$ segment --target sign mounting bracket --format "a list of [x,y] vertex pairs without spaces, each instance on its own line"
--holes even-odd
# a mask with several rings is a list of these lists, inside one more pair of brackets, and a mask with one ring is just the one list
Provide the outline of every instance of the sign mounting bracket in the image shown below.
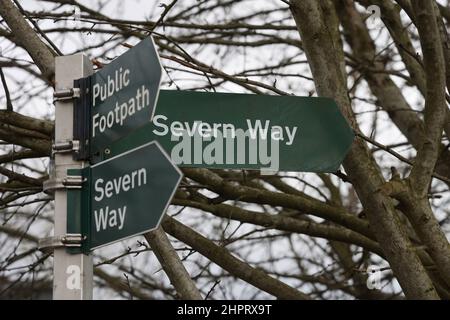
[[66,247],[67,248],[81,248],[82,243],[87,237],[80,234],[71,234],[67,234],[62,236],[50,237],[44,238],[39,240],[38,249],[45,253],[51,253],[54,248]]
[[54,95],[54,102],[61,101],[65,101],[79,98],[80,96],[80,89],[78,88],[71,88],[69,89],[65,89],[59,90],[54,92],[53,97]]
[[92,108],[90,87],[91,85],[91,77],[86,77],[74,81],[74,89],[77,89],[79,93],[79,98],[74,101],[73,116],[74,121],[73,130],[73,144],[76,144],[76,148],[72,148],[74,160],[80,161],[89,159],[90,143],[89,135],[91,126],[90,122],[91,108]]

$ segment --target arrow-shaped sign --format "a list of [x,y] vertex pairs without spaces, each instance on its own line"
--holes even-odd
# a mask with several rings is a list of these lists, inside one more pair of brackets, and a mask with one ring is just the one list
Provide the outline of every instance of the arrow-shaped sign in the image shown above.
[[[154,141],[133,149],[83,170],[84,183],[81,191],[70,191],[68,201],[68,233],[80,233],[86,236],[83,245],[84,250],[88,251],[104,245],[150,231],[158,226],[182,178],[182,173],[171,161],[167,154],[162,150],[158,143]],[[85,219],[81,221],[77,219]]]
[[247,94],[215,93],[161,90],[153,121],[111,146],[111,155],[118,154],[148,141],[157,140],[171,157],[173,162],[181,167],[198,167],[224,169],[265,169],[270,171],[335,172],[340,166],[354,139],[353,131],[341,113],[336,103],[331,99],[314,97],[274,96]]
[[108,147],[114,142],[124,137],[131,132],[150,122],[153,116],[158,96],[162,73],[162,67],[152,37],[144,39],[132,48],[89,77],[77,80],[75,85],[81,88],[81,98],[77,100],[74,117],[75,121],[74,132],[75,139],[80,141],[81,147],[78,157],[81,159],[94,158],[108,151]]

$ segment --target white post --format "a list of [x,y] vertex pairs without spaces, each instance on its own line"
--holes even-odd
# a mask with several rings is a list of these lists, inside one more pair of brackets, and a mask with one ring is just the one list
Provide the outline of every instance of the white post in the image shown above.
[[[92,299],[93,265],[91,255],[77,254],[68,254],[64,248],[60,247],[54,249],[54,269],[53,292],[53,299],[62,300],[75,300]],[[88,58],[82,54],[77,54],[69,56],[63,56],[55,58],[55,90],[56,92],[73,88],[73,80],[88,76],[93,73],[92,65]],[[59,143],[68,142],[73,140],[73,100],[66,100],[55,102],[55,143]],[[63,236],[66,234],[67,214],[67,190],[58,188],[55,192],[54,237]],[[74,161],[72,157],[72,153],[55,153],[55,177],[58,182],[67,176],[67,169],[77,169],[84,167],[84,162],[80,161]]]

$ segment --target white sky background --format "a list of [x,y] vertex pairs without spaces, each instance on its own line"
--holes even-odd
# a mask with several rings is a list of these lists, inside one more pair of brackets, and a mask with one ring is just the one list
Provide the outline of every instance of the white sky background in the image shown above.
[[[234,74],[246,69],[255,68],[278,62],[288,56],[296,54],[298,50],[292,46],[284,46],[270,45],[254,49],[241,47],[231,49],[214,45],[201,46],[180,44],[190,55],[227,73]],[[26,81],[32,78],[22,70],[4,68],[16,111],[36,117],[53,119],[54,109],[51,90],[45,89],[46,85],[38,80]],[[172,1],[111,0],[101,9],[101,13],[114,18],[130,20],[157,20],[164,9],[158,5]],[[207,16],[201,15],[188,22],[197,23],[217,23],[229,21],[230,17],[239,17],[264,7],[268,9],[286,7],[280,0],[251,0],[242,2],[225,11],[219,10]],[[186,209],[183,214],[179,216],[181,220],[211,238],[219,238],[227,223],[210,215]],[[63,38],[54,33],[49,36],[64,54],[70,54],[78,51],[85,47],[97,44],[100,38],[109,36],[82,34],[75,32]],[[268,84],[276,83],[278,88],[299,96],[305,96],[314,90],[313,83],[300,78],[268,76],[253,78]],[[375,139],[385,145],[402,142],[406,140],[398,130],[390,122],[386,113],[378,112]],[[133,259],[126,257],[129,265],[142,267],[142,271],[150,274],[155,273],[155,278],[161,281],[166,281],[165,275],[160,270],[159,264],[150,253],[144,253]],[[354,109],[358,114],[358,121],[363,131],[367,136],[371,136],[373,126],[373,113],[374,105],[355,100]],[[179,87],[184,90],[193,88],[205,83],[205,78],[182,72],[171,72],[171,76]],[[101,48],[84,51],[88,56],[104,63],[128,50],[123,45],[112,48]],[[136,247],[136,240],[143,240],[142,236],[98,250],[97,254],[105,258],[110,258],[126,250],[127,246]],[[0,47],[4,57],[19,57],[30,62],[28,55],[22,50],[14,47],[6,40],[0,39]],[[384,176],[389,179],[391,165],[398,166],[398,161],[385,152],[376,152],[377,160],[382,164]],[[409,103],[418,110],[423,109],[423,98],[419,96],[415,88],[407,88],[404,92]],[[28,11],[55,8],[56,5],[41,1],[21,1],[22,6]],[[246,261],[259,261],[260,257],[267,254],[267,246],[261,245],[259,250],[245,251],[239,250]],[[389,40],[386,28],[375,27],[372,31],[377,37],[378,50],[384,49]],[[65,23],[74,27],[82,25],[92,26],[82,22],[72,21],[55,23],[50,20],[39,21],[40,28],[45,30]],[[249,285],[237,285],[232,287],[237,298],[244,298],[251,296],[254,291]],[[311,76],[306,63],[282,69],[287,72]],[[51,231],[48,224],[41,223],[32,227],[32,232],[37,235],[48,236]],[[279,258],[285,254],[284,248],[290,245],[287,240],[276,241],[274,251]],[[225,83],[216,91],[227,92],[244,92],[243,88],[230,83]],[[313,174],[297,173],[288,173],[293,176],[304,178],[314,185],[322,183]],[[296,271],[297,266],[290,261],[265,267]],[[113,298],[118,296],[113,292],[96,288],[94,298]],[[284,14],[272,14],[264,21],[258,18],[251,22],[258,24],[272,22],[282,18]],[[373,99],[365,86],[356,90],[356,96],[366,99]],[[313,195],[318,196],[317,192],[290,178],[289,182]],[[172,12],[176,12],[181,7],[188,7],[194,0],[179,0]],[[442,208],[448,208],[448,194],[441,199],[432,201]],[[298,32],[280,32],[279,37],[288,37],[299,40]],[[415,153],[412,148],[395,149],[404,156],[409,157]],[[168,77],[163,73],[163,89],[176,89],[174,85],[169,86]],[[239,224],[233,221],[224,232],[229,235]],[[98,1],[80,1],[85,5],[95,9],[98,5]],[[169,35],[174,32],[184,32],[159,28],[155,31]],[[195,275],[199,267],[188,261],[187,266]],[[0,107],[5,106],[5,97],[1,87],[0,92]],[[400,70],[404,68],[401,63],[390,65],[391,69]],[[242,226],[236,234],[243,234],[252,228]],[[311,265],[308,268],[311,274],[321,270]],[[443,218],[446,213],[441,210],[437,210],[438,218]],[[298,246],[297,251],[305,254],[303,250],[309,250],[304,246]],[[210,269],[217,274],[221,274],[222,270],[217,267]],[[174,63],[162,60],[164,66],[175,66]],[[66,6],[55,11],[66,12],[71,8]],[[132,45],[137,43],[138,39],[131,39],[126,42]],[[404,80],[393,77],[397,84],[403,84]],[[305,56],[300,53],[296,60],[306,60]],[[46,167],[46,160],[40,164],[43,171]],[[108,266],[105,270],[117,269],[115,266]],[[437,183],[442,190],[448,189],[441,184]],[[171,208],[169,212],[175,212],[180,208]],[[27,169],[22,169],[25,173],[33,175]],[[294,280],[288,280],[292,284],[299,284]],[[252,210],[262,210],[253,205]],[[118,270],[117,275],[121,274],[124,270]],[[51,212],[47,212],[46,216],[51,216]],[[35,208],[27,207],[32,212]],[[421,47],[416,43],[418,51]],[[218,297],[226,298],[218,293]],[[293,19],[290,25],[295,25]],[[40,92],[37,98],[35,92]],[[353,84],[349,80],[349,87]],[[101,28],[107,26],[95,26]],[[346,188],[342,186],[344,193]],[[15,219],[8,223],[14,223]]]

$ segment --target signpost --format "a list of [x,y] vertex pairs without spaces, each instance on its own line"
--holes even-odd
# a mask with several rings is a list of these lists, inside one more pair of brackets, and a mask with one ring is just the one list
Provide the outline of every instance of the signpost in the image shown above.
[[[92,257],[87,249],[91,245],[99,246],[111,241],[117,240],[156,227],[181,178],[181,173],[175,169],[156,143],[149,143],[133,151],[99,165],[94,169],[78,169],[88,165],[85,161],[103,152],[113,142],[125,136],[134,130],[151,121],[159,91],[162,69],[152,38],[148,37],[134,47],[99,71],[92,75],[92,65],[85,55],[77,55],[57,58],[55,62],[56,75],[55,98],[56,102],[55,129],[55,141],[52,152],[55,156],[55,169],[48,181],[44,185],[44,190],[55,195],[55,229],[54,236],[40,241],[40,250],[54,250],[54,299],[92,299]],[[91,218],[95,220],[95,212],[92,218],[86,210],[86,204],[82,200],[90,189],[85,187],[91,182],[66,175],[71,172],[92,172],[94,176],[110,173],[121,173],[115,163],[120,163],[120,169],[132,169],[120,161],[135,154],[139,154],[139,161],[128,159],[128,165],[140,163],[141,174],[140,199],[146,198],[153,201],[139,211],[134,202],[128,205],[128,197],[113,200],[115,204],[124,203],[121,211],[109,210],[109,199],[111,184],[105,184],[106,209],[98,209],[98,218],[101,226],[96,233],[82,228],[89,225]],[[127,191],[133,184],[133,170],[130,176],[124,173],[121,186],[123,194],[129,193],[132,199],[137,192]],[[121,225],[117,234],[111,234],[106,230],[116,223],[118,218]],[[99,199],[92,207],[103,202]],[[153,196],[149,195],[150,190],[154,192]],[[146,208],[147,216],[142,215]],[[143,177],[147,179],[143,185]]]
[[[53,193],[55,202],[54,217],[54,235],[50,242],[50,247],[53,251],[54,276],[53,281],[53,299],[68,299],[73,300],[92,299],[92,291],[93,271],[92,256],[88,254],[69,254],[61,243],[71,231],[67,229],[67,208],[73,205],[64,184],[68,169],[76,169],[85,166],[85,162],[74,161],[71,153],[73,145],[73,102],[66,99],[57,99],[55,106],[55,139],[53,148],[55,165],[54,171],[50,175],[50,179],[44,183],[44,189],[48,192]],[[92,65],[88,58],[81,54],[59,57],[55,58],[55,78],[56,82],[55,89],[56,93],[71,92],[74,79],[89,76],[92,72]]]
[[[72,79],[90,74],[91,70],[85,56],[60,57],[56,61],[56,129],[54,146],[56,173],[45,185],[46,191],[55,193],[55,236],[45,241],[41,249],[54,249],[54,299],[89,299],[92,295],[92,258],[88,253],[99,247],[152,230],[158,226],[182,178],[182,174],[177,166],[231,169],[261,169],[271,172],[288,171],[334,172],[340,166],[354,138],[353,133],[333,100],[324,98],[170,91],[163,91],[158,101],[162,69],[152,38],[148,37],[93,75],[76,80],[72,89]],[[158,100],[157,114],[153,115]],[[75,99],[73,104],[66,102]]]
[[335,172],[339,168],[353,141],[354,133],[332,99],[312,97],[274,96],[247,94],[213,93],[165,90],[161,91],[153,121],[111,146],[111,156],[148,141],[157,140],[169,154],[174,162],[179,166],[227,169],[265,169],[270,171]]

